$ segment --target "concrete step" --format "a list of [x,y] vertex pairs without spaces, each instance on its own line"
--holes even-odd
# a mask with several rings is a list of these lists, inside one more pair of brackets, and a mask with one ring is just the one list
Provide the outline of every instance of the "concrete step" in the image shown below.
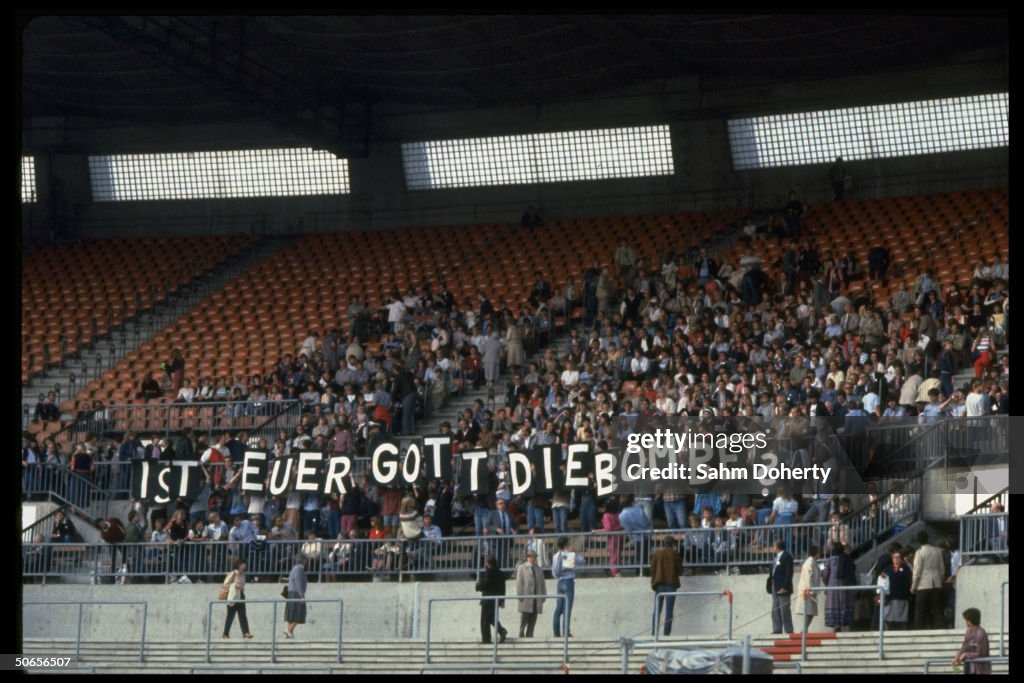
[[[249,641],[234,638],[230,641],[216,640],[210,645],[212,663],[205,662],[206,644],[202,641],[146,643],[143,663],[138,662],[138,648],[127,642],[86,642],[80,648],[81,665],[105,673],[196,673],[278,671],[381,673],[381,646],[403,655],[387,659],[387,673],[418,673],[424,666],[424,643],[420,640],[398,640],[385,643],[354,639],[343,643],[341,664],[336,661],[336,644],[325,641],[303,641],[299,630],[299,640],[277,642],[276,663],[271,663],[266,635]],[[810,650],[807,661],[800,663],[804,672],[825,673],[920,673],[926,660],[952,656],[962,639],[961,631],[897,631],[886,636],[886,660],[878,660],[876,633],[842,633],[833,639],[818,633],[821,645]],[[569,673],[616,673],[621,671],[621,648],[616,640],[569,641]],[[551,638],[508,641],[498,647],[498,662],[505,664],[549,665],[554,674],[562,660],[562,642]],[[447,665],[462,667],[461,672],[487,672],[493,649],[472,641],[431,643],[431,665],[439,670]],[[26,639],[23,650],[27,656],[66,656],[74,652],[73,640]],[[657,643],[647,642],[636,645],[628,662],[631,673],[637,671],[649,652],[658,648],[678,649],[703,640],[696,636]],[[765,649],[780,640],[800,643],[793,633],[787,640],[764,635],[753,638],[754,647]],[[779,667],[779,673],[795,673],[795,667]],[[1005,665],[994,665],[997,672],[1006,671]],[[798,651],[791,659],[799,659]]]

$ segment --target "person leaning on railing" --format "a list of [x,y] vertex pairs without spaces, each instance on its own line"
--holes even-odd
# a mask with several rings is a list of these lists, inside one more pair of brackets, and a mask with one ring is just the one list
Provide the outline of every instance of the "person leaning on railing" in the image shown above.
[[992,674],[991,662],[970,663],[972,659],[981,658],[988,658],[990,654],[989,642],[987,633],[980,625],[981,613],[979,609],[971,607],[965,610],[962,615],[967,625],[963,642],[959,650],[950,663],[954,666],[964,664],[964,673],[971,674]]

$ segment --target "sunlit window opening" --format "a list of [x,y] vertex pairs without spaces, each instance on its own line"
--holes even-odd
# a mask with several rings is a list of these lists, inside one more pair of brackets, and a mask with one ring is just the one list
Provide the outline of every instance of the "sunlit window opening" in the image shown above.
[[850,161],[1008,146],[1008,92],[966,97],[952,98],[729,120],[728,127],[734,169],[739,170],[831,162],[838,156]]
[[667,175],[674,173],[669,125],[632,127],[408,143],[401,145],[407,185],[410,190],[541,183]]
[[93,201],[116,201],[233,198],[280,196],[345,194],[350,192],[348,160],[338,158],[326,151],[307,148],[292,148],[182,153],[91,156],[89,162]]
[[35,203],[37,200],[36,176],[35,172],[34,157],[24,155],[21,159],[21,176],[20,180],[21,192],[21,199],[22,203]]

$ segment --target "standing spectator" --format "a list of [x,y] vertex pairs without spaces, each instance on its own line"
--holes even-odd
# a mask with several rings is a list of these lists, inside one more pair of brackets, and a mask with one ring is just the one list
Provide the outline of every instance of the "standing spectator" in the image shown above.
[[173,444],[175,458],[181,460],[198,460],[196,453],[195,444],[193,440],[193,430],[189,427],[185,427],[180,435]]
[[620,245],[616,250],[613,257],[617,270],[617,276],[622,277],[628,269],[632,267],[635,263],[637,258],[636,253],[628,244],[626,240],[622,239]]
[[936,546],[930,544],[927,532],[923,530],[916,535],[917,542],[921,544],[915,553],[913,567],[913,578],[910,591],[915,597],[915,612],[914,629],[934,628],[939,629],[944,628],[944,619],[942,611],[942,588],[945,577],[942,553]]
[[788,200],[783,209],[783,215],[785,223],[787,236],[794,239],[798,239],[801,234],[801,217],[805,214],[805,209],[802,203],[796,197],[795,191],[791,190],[788,194]]
[[[480,601],[481,609],[480,625],[483,645],[492,643],[491,632],[491,627],[496,626],[497,635],[499,643],[504,643],[507,636],[507,630],[502,626],[498,617],[498,610],[504,606],[504,600],[493,600],[485,599]],[[504,596],[506,592],[505,586],[506,576],[497,565],[497,560],[494,555],[487,555],[485,562],[485,570],[475,587],[484,597],[495,596]]]
[[489,512],[482,535],[488,536],[495,535],[500,536],[494,543],[493,548],[500,567],[508,566],[509,553],[511,541],[508,537],[517,533],[516,522],[512,515],[507,510],[507,502],[502,498],[498,498],[496,502],[496,509]]
[[716,261],[709,256],[706,249],[701,249],[699,259],[695,262],[694,267],[699,283],[703,285],[709,280],[715,278],[718,273],[718,265]]
[[618,567],[623,537],[620,533],[623,529],[619,519],[619,505],[617,499],[611,498],[605,503],[605,510],[602,520],[602,529],[594,531],[598,533],[602,531],[610,533],[608,537],[607,544],[609,559],[609,572],[612,577],[617,577],[621,575]]
[[185,544],[189,536],[189,525],[186,510],[178,507],[174,512],[167,526],[168,542],[172,545],[171,554],[171,568],[172,574],[168,576],[167,583],[171,583],[187,574],[187,562]]
[[885,612],[883,616],[886,629],[893,630],[902,630],[909,620],[910,589],[912,584],[912,570],[904,561],[902,551],[897,550],[891,554],[892,562],[883,566],[883,575],[887,578],[888,590],[885,600]]
[[223,632],[223,639],[230,639],[230,631],[236,614],[238,615],[240,626],[242,630],[243,638],[252,640],[253,636],[250,632],[246,612],[244,587],[245,589],[245,574],[247,567],[246,563],[240,559],[235,560],[235,569],[227,575],[221,586],[228,587],[226,619]]
[[56,402],[56,397],[55,392],[51,391],[44,397],[40,393],[40,399],[36,406],[33,419],[37,422],[42,421],[58,421],[60,418],[60,412]]
[[131,463],[141,455],[142,448],[133,432],[127,432],[117,454],[117,467],[119,473],[117,479],[117,488],[124,492],[128,492],[130,488],[131,472],[132,467]]
[[493,386],[500,374],[500,368],[502,345],[498,337],[498,333],[495,329],[488,336],[482,344],[480,351],[482,356],[482,362],[485,379],[489,387]]
[[974,664],[969,661],[976,658],[986,658],[990,656],[990,651],[987,633],[980,626],[981,613],[979,609],[971,607],[965,610],[962,615],[967,625],[963,642],[961,647],[952,661],[952,665],[964,664],[964,672],[968,674],[992,674],[991,662],[981,662]]
[[304,600],[307,588],[306,564],[307,560],[302,555],[298,555],[289,575],[286,588],[288,601],[285,608],[285,619],[287,625],[283,635],[289,639],[294,639],[294,628],[299,624],[304,624],[306,619],[306,604]]
[[506,363],[507,367],[517,370],[526,363],[526,355],[523,343],[523,333],[521,329],[514,320],[509,320],[506,335]]
[[846,170],[842,156],[837,156],[835,162],[829,167],[829,179],[833,189],[834,197],[834,201],[842,201],[844,198]]
[[[855,578],[855,567],[853,561],[844,551],[844,546],[835,542],[831,548],[831,553],[822,572],[822,579],[826,586],[837,587],[852,585]],[[854,603],[851,591],[830,591],[826,594],[825,617],[826,626],[832,627],[837,631],[846,630],[853,624],[853,609]]]
[[42,462],[36,442],[25,436],[22,436],[22,446],[23,490],[28,500],[34,499],[39,485],[39,473]]
[[255,526],[249,521],[247,513],[243,512],[234,516],[232,520],[232,527],[228,533],[228,539],[233,545],[232,550],[235,554],[237,558],[247,563],[249,557],[252,544],[256,537],[257,533]]
[[816,545],[811,545],[808,549],[808,556],[802,565],[797,594],[797,612],[804,614],[804,630],[809,632],[811,623],[818,612],[817,594],[812,590],[823,585],[821,572],[818,563],[821,553],[820,548]]
[[433,524],[433,516],[427,512],[422,515],[422,534],[418,546],[418,553],[420,557],[420,561],[422,569],[429,569],[433,561],[433,557],[441,551],[442,543],[442,530],[437,526]]
[[571,615],[574,599],[575,580],[577,567],[587,564],[585,558],[572,551],[571,540],[568,536],[559,537],[557,544],[559,549],[552,561],[552,576],[557,582],[557,594],[565,596],[563,600],[559,600],[554,613],[553,622],[554,637],[559,637],[563,627],[571,638]]
[[70,479],[71,487],[70,498],[73,504],[81,509],[87,507],[91,501],[90,487],[95,469],[94,457],[85,444],[79,444],[72,455],[71,468],[73,475]]
[[869,276],[871,280],[880,280],[884,287],[887,283],[887,279],[886,275],[890,259],[889,251],[884,246],[876,245],[871,248],[868,253],[869,269]]
[[543,224],[543,220],[536,209],[532,206],[528,206],[521,219],[521,224],[524,228],[533,229],[540,228]]
[[[641,568],[645,567],[647,563],[649,536],[648,532],[652,529],[652,522],[641,506],[632,503],[624,506],[619,514],[619,523],[624,531],[630,532],[634,555],[630,562],[638,568],[638,576],[641,572]],[[627,497],[625,501],[630,501]]]
[[[519,566],[516,573],[516,595],[527,596],[545,595],[547,591],[543,571],[537,563],[538,555],[537,551],[531,547],[526,551],[526,561]],[[534,630],[538,615],[542,613],[545,598],[520,598],[518,608],[520,616],[519,638],[533,638]]]
[[382,525],[387,535],[391,536],[397,533],[400,521],[401,506],[403,497],[403,492],[401,488],[386,487],[382,487],[381,492],[381,507]]
[[[343,496],[339,505],[340,521],[340,525],[337,529],[333,529],[333,522],[330,522],[336,512],[332,509],[329,515],[329,527],[331,527],[333,531],[346,535],[358,526],[358,521],[360,505],[363,499],[363,492],[355,483],[353,475],[348,490]],[[336,532],[332,535],[337,536]]]
[[181,350],[177,348],[172,350],[172,356],[170,360],[162,364],[162,367],[166,373],[171,386],[170,395],[177,396],[182,386],[184,378],[185,362]]
[[675,595],[668,595],[662,598],[662,594],[668,594],[678,591],[680,587],[680,572],[682,568],[682,560],[678,552],[676,540],[669,536],[665,536],[661,542],[661,547],[651,556],[651,586],[655,593],[655,604],[652,622],[652,636],[656,635],[661,615],[664,615],[664,636],[670,636],[671,632],[674,611]]
[[414,434],[415,430],[417,383],[413,373],[407,368],[403,368],[396,377],[392,395],[399,399],[401,406],[401,435],[408,436]]
[[789,633],[793,632],[790,603],[793,590],[793,557],[786,549],[785,543],[781,539],[775,541],[774,547],[776,554],[770,574],[767,580],[767,586],[772,597],[772,634]]
[[[118,546],[125,541],[126,535],[126,529],[122,521],[114,516],[109,518],[97,520],[95,524],[100,531],[102,540],[110,545],[110,571],[114,572],[118,569],[117,558]],[[122,551],[122,561],[127,564],[127,559]]]

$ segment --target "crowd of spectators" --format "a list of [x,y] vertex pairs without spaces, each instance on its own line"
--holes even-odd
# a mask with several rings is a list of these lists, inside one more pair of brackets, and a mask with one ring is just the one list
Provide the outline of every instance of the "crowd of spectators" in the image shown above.
[[[25,470],[65,466],[93,481],[98,461],[195,456],[209,466],[201,498],[152,512],[146,536],[175,543],[217,538],[250,543],[260,538],[329,539],[317,562],[348,563],[386,571],[430,554],[406,552],[402,542],[472,530],[478,536],[498,533],[493,510],[508,510],[514,532],[568,531],[571,516],[583,532],[649,529],[661,518],[672,529],[788,524],[798,521],[833,521],[835,538],[802,540],[852,545],[865,539],[848,538],[849,514],[869,515],[881,529],[897,522],[882,500],[862,509],[820,484],[772,496],[676,495],[668,492],[621,501],[598,500],[594,489],[511,496],[506,453],[517,448],[589,440],[597,449],[622,444],[631,433],[688,418],[747,418],[771,425],[823,417],[845,434],[859,434],[870,424],[955,416],[980,417],[1008,412],[1008,356],[996,352],[1007,343],[1008,263],[998,258],[959,275],[958,285],[943,291],[927,261],[898,271],[879,245],[862,264],[852,255],[817,250],[814,235],[801,226],[802,205],[792,196],[778,219],[753,216],[740,231],[747,238],[741,259],[718,262],[705,250],[685,254],[663,249],[659,263],[650,263],[623,239],[610,264],[592,264],[578,285],[572,279],[556,290],[539,271],[529,302],[516,309],[479,291],[474,302],[457,302],[445,283],[392,293],[388,306],[372,312],[354,298],[348,309],[349,328],[311,331],[294,355],[286,353],[269,373],[251,376],[186,378],[177,366],[166,368],[179,402],[230,401],[222,416],[259,415],[272,400],[296,399],[303,405],[300,423],[271,441],[236,432],[212,444],[187,432],[175,439],[120,437],[108,442],[92,436],[66,460],[51,438],[40,447],[27,434],[22,443]],[[428,401],[443,402],[450,392],[487,386],[489,394],[437,429],[453,437],[453,453],[476,447],[489,451],[490,495],[466,496],[452,482],[427,482],[408,490],[381,488],[362,478],[340,499],[290,493],[279,497],[243,495],[236,489],[242,452],[254,446],[277,458],[300,448],[362,456],[376,434],[412,435]],[[555,315],[573,321],[581,308],[583,326],[571,325],[566,353],[547,346],[538,361],[528,363],[526,349],[549,340]],[[761,238],[780,240],[785,252],[777,263],[764,264],[755,247]],[[683,544],[684,558],[730,552],[703,533],[700,548]],[[365,534],[383,542],[369,557],[355,557],[353,541]],[[887,301],[871,297],[873,282],[896,283]],[[976,379],[960,387],[953,378],[967,367]],[[629,528],[630,510],[639,510],[645,521]],[[173,520],[175,506],[183,509],[191,524]],[[36,415],[45,420],[50,405],[42,401]],[[157,528],[170,515],[170,528]]]

